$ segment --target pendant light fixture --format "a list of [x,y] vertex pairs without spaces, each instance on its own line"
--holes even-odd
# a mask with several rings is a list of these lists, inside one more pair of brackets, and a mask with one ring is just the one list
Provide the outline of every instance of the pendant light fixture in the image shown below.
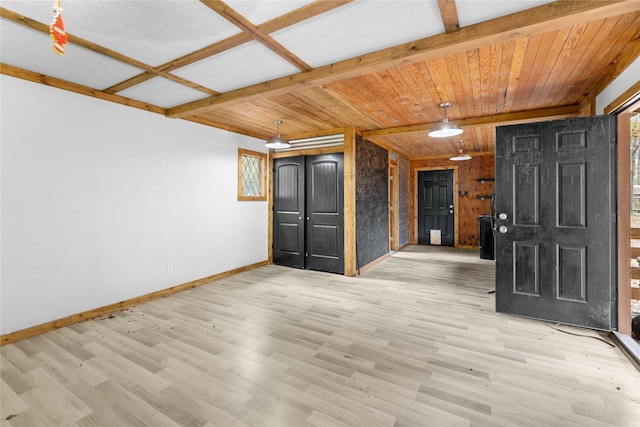
[[465,154],[462,147],[464,140],[459,140],[460,148],[457,154],[450,158],[449,160],[456,161],[462,161],[469,160],[472,158],[469,154]]
[[449,137],[458,135],[464,132],[458,125],[448,123],[447,113],[447,109],[451,106],[450,102],[440,103],[440,107],[444,109],[444,118],[442,122],[437,124],[428,134],[431,137]]
[[290,144],[287,140],[283,139],[280,135],[279,126],[283,123],[282,120],[276,120],[275,123],[277,126],[277,131],[275,136],[266,141],[265,147],[272,149],[278,149],[289,148]]

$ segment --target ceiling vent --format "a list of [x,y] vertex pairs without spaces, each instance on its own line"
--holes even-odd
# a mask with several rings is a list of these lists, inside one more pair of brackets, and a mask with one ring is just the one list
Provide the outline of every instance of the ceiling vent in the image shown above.
[[338,146],[344,145],[344,134],[333,134],[335,135],[330,135],[315,137],[289,140],[290,148],[275,149],[274,152],[285,152],[295,150],[320,148]]

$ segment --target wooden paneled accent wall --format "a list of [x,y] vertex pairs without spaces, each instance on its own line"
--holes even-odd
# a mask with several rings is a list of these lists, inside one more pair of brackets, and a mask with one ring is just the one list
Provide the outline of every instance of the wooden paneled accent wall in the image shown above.
[[471,160],[458,162],[451,161],[446,158],[415,160],[410,161],[410,175],[409,179],[410,189],[409,201],[410,205],[410,242],[416,244],[417,219],[415,206],[416,194],[416,169],[424,168],[437,169],[440,165],[444,169],[457,166],[457,194],[455,194],[458,235],[457,247],[466,248],[479,248],[479,229],[478,216],[483,215],[490,215],[491,199],[495,186],[495,165],[494,156],[484,155],[482,156],[474,156]]

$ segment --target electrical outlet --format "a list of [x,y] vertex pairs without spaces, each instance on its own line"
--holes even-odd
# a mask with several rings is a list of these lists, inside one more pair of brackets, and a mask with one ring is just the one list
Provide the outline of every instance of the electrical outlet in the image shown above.
[[170,263],[167,263],[167,272],[172,272],[174,270],[174,266],[172,262],[168,262]]

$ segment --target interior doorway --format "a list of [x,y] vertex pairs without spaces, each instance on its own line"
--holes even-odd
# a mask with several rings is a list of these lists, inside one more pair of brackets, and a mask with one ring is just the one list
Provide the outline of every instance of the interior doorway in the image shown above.
[[418,205],[417,203],[418,227],[417,240],[419,244],[454,246],[455,240],[455,230],[454,177],[454,171],[450,169],[441,170],[419,171],[417,181]]
[[342,153],[309,156],[300,156],[276,159],[274,163],[273,214],[273,264],[344,274],[344,159]]
[[619,238],[618,255],[618,273],[619,277],[618,288],[618,310],[619,324],[618,333],[635,338],[636,343],[640,343],[640,266],[638,261],[640,257],[640,95],[636,100],[619,109],[617,116],[619,145],[618,150],[618,196],[620,201],[618,211],[618,234]]

